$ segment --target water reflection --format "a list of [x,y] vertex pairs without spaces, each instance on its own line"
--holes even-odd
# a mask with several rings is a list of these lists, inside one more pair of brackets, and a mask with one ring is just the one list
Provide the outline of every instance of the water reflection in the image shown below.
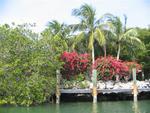
[[140,110],[139,105],[138,107],[138,102],[133,102],[133,104],[132,108],[134,112],[135,113],[141,113]]
[[52,104],[48,104],[37,106],[32,106],[27,108],[25,107],[6,106],[0,106],[0,113],[150,113],[150,109],[149,104],[150,106],[150,100],[141,100],[143,101],[138,101],[138,103],[134,103],[133,101],[116,101],[110,102],[112,101],[103,102],[99,102],[96,104],[94,104],[90,102],[83,102],[65,103],[61,103],[60,105]]
[[92,113],[98,113],[97,106],[96,102],[95,104],[94,102],[92,108]]
[[58,104],[56,104],[56,113],[60,113],[60,105]]

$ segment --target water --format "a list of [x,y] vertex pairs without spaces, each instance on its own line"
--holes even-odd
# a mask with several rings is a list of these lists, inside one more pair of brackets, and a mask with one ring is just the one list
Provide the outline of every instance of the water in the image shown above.
[[150,100],[144,100],[142,101],[138,101],[138,103],[134,103],[131,101],[123,101],[103,102],[99,102],[96,104],[92,104],[92,102],[78,102],[66,103],[62,103],[59,105],[53,104],[49,104],[37,106],[29,107],[23,107],[5,106],[0,106],[0,113],[150,113]]

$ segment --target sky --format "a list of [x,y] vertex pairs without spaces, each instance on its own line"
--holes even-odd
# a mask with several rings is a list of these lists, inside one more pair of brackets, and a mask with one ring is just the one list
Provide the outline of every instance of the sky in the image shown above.
[[79,8],[82,4],[86,3],[91,5],[92,7],[96,9],[96,17],[98,18],[102,16],[103,14],[107,13],[111,13],[114,15],[119,16],[123,21],[123,15],[126,14],[128,18],[127,22],[127,26],[130,27],[148,27],[149,24],[150,26],[150,0],[0,0],[0,24],[4,24],[6,23],[10,24],[13,22],[17,23],[15,24],[32,23],[36,23],[35,31],[38,32],[42,31],[46,26],[48,22],[48,21],[57,20],[61,23],[63,23],[63,22],[67,24],[77,23],[79,19],[71,15],[72,9],[77,8]]

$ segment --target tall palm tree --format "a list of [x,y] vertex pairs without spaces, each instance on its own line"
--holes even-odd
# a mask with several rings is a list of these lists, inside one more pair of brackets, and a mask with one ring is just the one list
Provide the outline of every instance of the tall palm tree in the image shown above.
[[[95,59],[94,52],[94,41],[97,41],[100,45],[104,45],[105,43],[105,39],[103,31],[100,29],[100,25],[99,24],[100,20],[96,20],[95,15],[95,9],[89,5],[88,4],[84,4],[78,9],[73,9],[72,15],[73,15],[79,18],[81,23],[72,25],[72,27],[74,31],[78,31],[79,33],[79,31],[81,32],[77,35],[76,40],[75,42],[79,42],[80,41],[84,38],[86,38],[88,41],[88,49],[91,50],[92,54],[92,63],[94,64]],[[73,47],[75,45],[74,43]]]
[[[79,9],[74,9],[72,13],[75,16],[79,17],[80,21],[80,23],[73,26],[74,30],[77,30],[82,32],[77,36],[76,40],[79,41],[83,38],[87,38],[88,40],[88,48],[91,50],[92,54],[92,63],[93,65],[95,61],[94,48],[94,42],[97,41],[100,45],[104,45],[105,43],[105,39],[104,34],[101,30],[99,25],[99,21],[101,20],[96,20],[95,15],[95,9],[93,9],[90,5],[86,4],[82,5]],[[97,102],[97,98],[96,81],[96,74],[94,69],[92,70],[93,90],[93,103],[96,103]]]
[[141,41],[138,37],[138,33],[137,33],[136,29],[132,28],[130,29],[126,29],[127,18],[125,14],[124,16],[125,20],[124,26],[123,24],[120,19],[120,18],[115,16],[111,14],[107,17],[111,20],[111,21],[114,26],[115,30],[114,28],[114,35],[115,33],[114,37],[118,47],[117,48],[117,59],[118,61],[120,57],[121,47],[123,47],[123,45],[126,45],[126,47],[129,46],[127,47],[131,46],[129,47],[133,46],[132,47],[135,45],[139,45],[137,47],[141,48],[143,45]]

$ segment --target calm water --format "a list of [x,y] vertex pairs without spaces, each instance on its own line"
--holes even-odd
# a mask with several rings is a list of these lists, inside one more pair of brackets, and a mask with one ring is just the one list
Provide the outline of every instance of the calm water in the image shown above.
[[140,101],[136,104],[131,101],[123,101],[105,102],[99,102],[96,104],[92,104],[92,102],[83,102],[65,103],[61,103],[60,105],[50,104],[43,105],[39,106],[29,107],[19,107],[5,106],[0,106],[0,113],[150,113],[150,100],[143,100],[145,101]]

